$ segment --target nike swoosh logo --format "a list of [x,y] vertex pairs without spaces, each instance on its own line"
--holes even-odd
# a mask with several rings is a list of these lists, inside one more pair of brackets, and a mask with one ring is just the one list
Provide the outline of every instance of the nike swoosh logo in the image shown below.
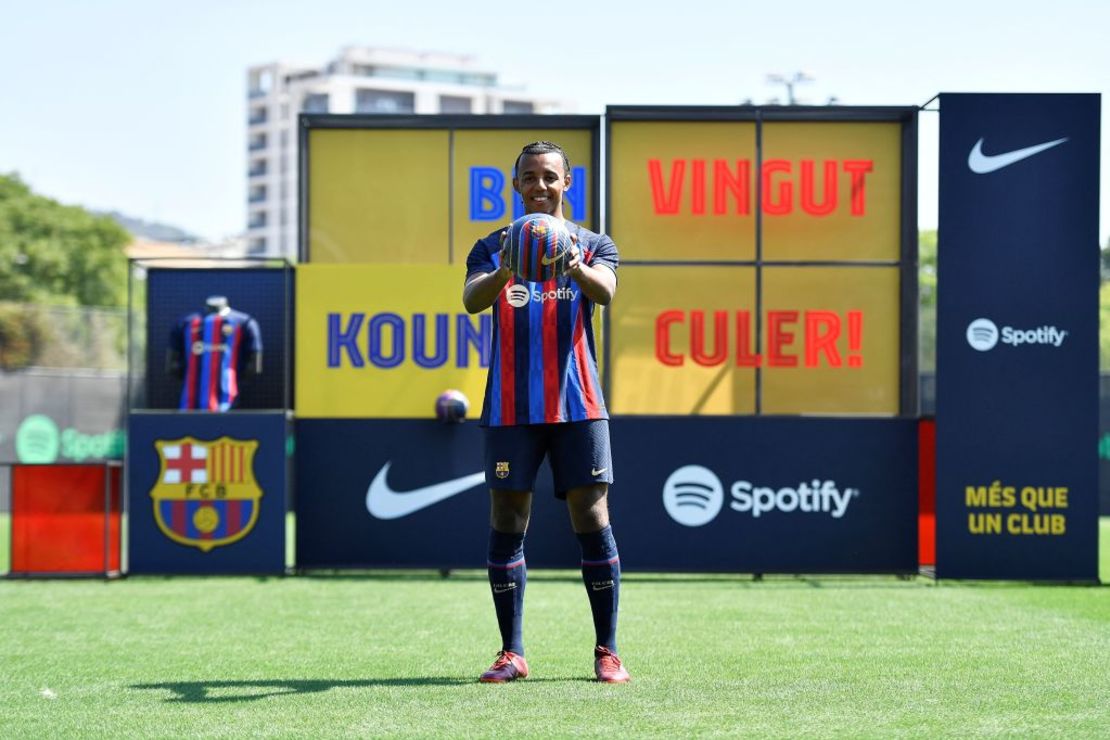
[[608,468],[603,468],[601,469],[591,469],[591,475],[596,477],[600,475],[605,472]]
[[985,138],[980,138],[970,151],[968,158],[968,166],[971,171],[978,174],[985,174],[993,172],[1066,142],[1069,138],[1065,137],[1059,139],[996,155],[986,155],[981,151]]
[[598,591],[610,589],[614,588],[614,585],[612,581],[608,581],[603,583],[592,583],[591,586],[593,591]]
[[390,520],[407,516],[474,487],[483,482],[486,476],[481,472],[405,492],[394,491],[387,482],[387,475],[392,463],[388,461],[376,475],[369,487],[366,498],[366,507],[369,513],[377,519]]
[[568,252],[568,250],[564,250],[560,252],[553,256],[549,257],[545,254],[541,257],[541,263],[546,266],[552,264],[560,259],[565,256]]
[[513,590],[517,587],[515,583],[509,583],[504,585],[496,584],[493,587],[493,592],[497,594],[505,593],[509,591]]

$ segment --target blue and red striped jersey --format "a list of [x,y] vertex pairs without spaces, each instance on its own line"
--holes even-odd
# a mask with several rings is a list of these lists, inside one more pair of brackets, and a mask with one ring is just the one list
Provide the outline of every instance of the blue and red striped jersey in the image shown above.
[[[493,331],[489,370],[481,418],[482,426],[504,426],[579,421],[608,418],[597,368],[596,347],[592,323],[594,303],[586,297],[573,279],[561,275],[543,282],[529,282],[514,276],[493,303]],[[575,235],[585,264],[593,266],[603,265],[616,271],[619,260],[616,244],[607,236],[600,235],[568,221],[565,226]],[[494,272],[500,264],[500,229],[476,243],[467,258],[467,279],[476,274]]]
[[179,405],[180,410],[227,411],[236,405],[239,393],[239,377],[251,355],[262,350],[261,334],[257,321],[248,314],[230,309],[224,312],[192,313],[182,318],[170,333],[170,348],[182,354],[184,378]]

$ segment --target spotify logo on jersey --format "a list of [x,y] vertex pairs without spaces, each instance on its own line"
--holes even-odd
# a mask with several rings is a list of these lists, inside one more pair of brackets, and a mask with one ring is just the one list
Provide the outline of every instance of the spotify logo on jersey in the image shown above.
[[699,465],[687,465],[676,470],[668,477],[663,487],[663,501],[666,511],[677,523],[690,527],[702,526],[713,520],[721,510],[724,498],[724,493],[721,481],[711,470]]
[[506,291],[506,299],[509,304],[515,308],[519,308],[528,304],[531,298],[530,290],[522,284],[513,284]]
[[999,337],[999,332],[995,323],[989,319],[981,318],[973,321],[969,324],[966,333],[966,337],[968,342],[971,347],[979,351],[987,351],[993,348],[997,344]]

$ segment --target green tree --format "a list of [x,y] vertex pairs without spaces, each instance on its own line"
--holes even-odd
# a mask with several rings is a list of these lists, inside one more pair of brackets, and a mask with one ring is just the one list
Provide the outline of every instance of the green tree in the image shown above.
[[935,370],[936,334],[937,268],[937,230],[926,230],[919,232],[918,254],[919,268],[919,367],[921,371],[931,372]]
[[14,174],[0,176],[0,300],[42,304],[122,307],[126,302],[127,260],[122,248],[131,240],[129,234],[109,217],[95,215],[78,206],[67,206],[35,193]]

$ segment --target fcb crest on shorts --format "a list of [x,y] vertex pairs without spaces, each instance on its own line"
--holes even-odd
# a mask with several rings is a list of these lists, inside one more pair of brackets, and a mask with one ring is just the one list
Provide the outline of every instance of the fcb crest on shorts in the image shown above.
[[239,440],[225,436],[210,442],[188,437],[172,440],[157,440],[154,444],[160,459],[158,479],[150,493],[157,525],[166,536],[179,544],[196,547],[205,553],[217,547],[231,544],[245,537],[257,522],[262,491],[254,476],[253,459],[259,445],[258,440]]

